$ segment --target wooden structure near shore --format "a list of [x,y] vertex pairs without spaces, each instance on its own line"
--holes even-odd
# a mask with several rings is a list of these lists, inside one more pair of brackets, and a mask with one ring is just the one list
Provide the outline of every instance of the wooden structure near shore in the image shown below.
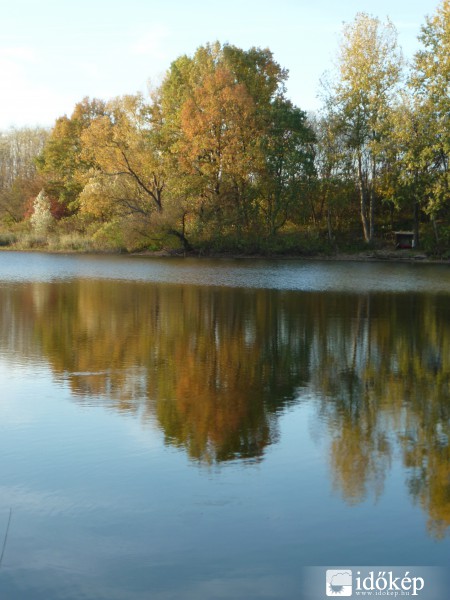
[[394,232],[395,238],[395,245],[396,249],[409,249],[414,248],[414,232],[410,231],[398,231]]

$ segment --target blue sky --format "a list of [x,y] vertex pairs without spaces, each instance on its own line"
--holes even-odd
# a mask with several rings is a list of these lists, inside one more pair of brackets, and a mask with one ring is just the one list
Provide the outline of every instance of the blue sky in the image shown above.
[[172,61],[181,54],[192,54],[199,45],[217,40],[231,43],[246,49],[252,46],[269,47],[280,64],[289,70],[288,95],[297,105],[306,110],[318,109],[317,96],[319,80],[325,70],[332,68],[343,23],[352,21],[357,12],[366,12],[383,20],[388,16],[397,28],[400,42],[406,57],[411,57],[418,46],[417,37],[426,15],[434,14],[439,2],[435,0],[277,0],[229,0],[225,2],[196,0],[89,0],[16,0],[3,10],[0,22],[0,130],[10,126],[37,125],[51,125],[58,116],[71,113],[75,103],[85,96],[107,98],[148,89],[148,81],[157,84]]

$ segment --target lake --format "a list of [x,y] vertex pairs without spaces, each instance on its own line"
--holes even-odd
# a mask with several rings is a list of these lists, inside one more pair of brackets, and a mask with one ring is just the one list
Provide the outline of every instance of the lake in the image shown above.
[[447,565],[450,553],[450,269],[445,265],[267,260],[158,259],[137,257],[71,256],[5,252],[0,255],[0,543],[3,548],[0,566],[0,597],[10,600],[131,600],[300,599],[301,568],[311,565]]

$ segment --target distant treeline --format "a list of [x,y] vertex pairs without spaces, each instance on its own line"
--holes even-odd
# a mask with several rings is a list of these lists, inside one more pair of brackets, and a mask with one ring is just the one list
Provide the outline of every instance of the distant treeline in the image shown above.
[[4,225],[0,243],[30,246],[59,244],[77,249],[139,249],[180,248],[185,251],[316,252],[340,247],[374,245],[389,238],[394,228],[414,231],[415,245],[445,256],[450,247],[449,194],[450,125],[450,0],[443,0],[434,15],[426,18],[419,37],[420,47],[409,65],[403,59],[394,25],[363,13],[357,14],[353,22],[344,26],[335,70],[322,79],[322,110],[311,116],[288,100],[285,86],[289,73],[276,62],[270,49],[253,48],[246,50],[218,42],[200,47],[192,57],[181,56],[171,64],[160,86],[147,95],[128,95],[107,101],[86,98],[77,104],[71,116],[61,116],[51,130],[25,129],[7,131],[0,136],[0,216]]

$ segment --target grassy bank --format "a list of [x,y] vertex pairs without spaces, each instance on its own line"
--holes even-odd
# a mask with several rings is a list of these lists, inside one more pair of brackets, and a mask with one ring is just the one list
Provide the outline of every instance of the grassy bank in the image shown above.
[[337,232],[331,241],[326,231],[292,225],[272,236],[265,236],[255,233],[218,235],[195,233],[194,229],[188,234],[189,246],[183,245],[180,237],[169,231],[152,231],[141,222],[121,219],[101,223],[91,218],[79,214],[52,222],[47,231],[39,231],[26,221],[3,227],[0,231],[0,250],[35,251],[58,253],[114,253],[141,254],[161,256],[181,255],[212,257],[232,256],[243,257],[289,257],[353,260],[396,260],[423,261],[438,260],[447,262],[450,258],[450,232],[442,228],[438,243],[431,229],[423,228],[421,249],[396,250],[392,230],[386,227],[382,236],[369,246],[362,238],[359,227],[348,225],[345,231]]
[[186,252],[181,244],[170,238],[161,236],[159,240],[154,240],[150,243],[125,244],[121,238],[109,236],[75,232],[53,232],[45,237],[29,231],[7,231],[0,234],[0,250],[60,253],[97,253],[124,254],[161,257],[168,256],[219,257],[272,258],[298,258],[328,260],[367,261],[430,262],[450,263],[450,259],[446,256],[413,249],[396,250],[391,241],[379,241],[369,247],[361,241],[341,239],[339,243],[324,241],[307,233],[299,233],[280,236],[271,240],[235,240],[227,238],[199,242],[191,251]]

